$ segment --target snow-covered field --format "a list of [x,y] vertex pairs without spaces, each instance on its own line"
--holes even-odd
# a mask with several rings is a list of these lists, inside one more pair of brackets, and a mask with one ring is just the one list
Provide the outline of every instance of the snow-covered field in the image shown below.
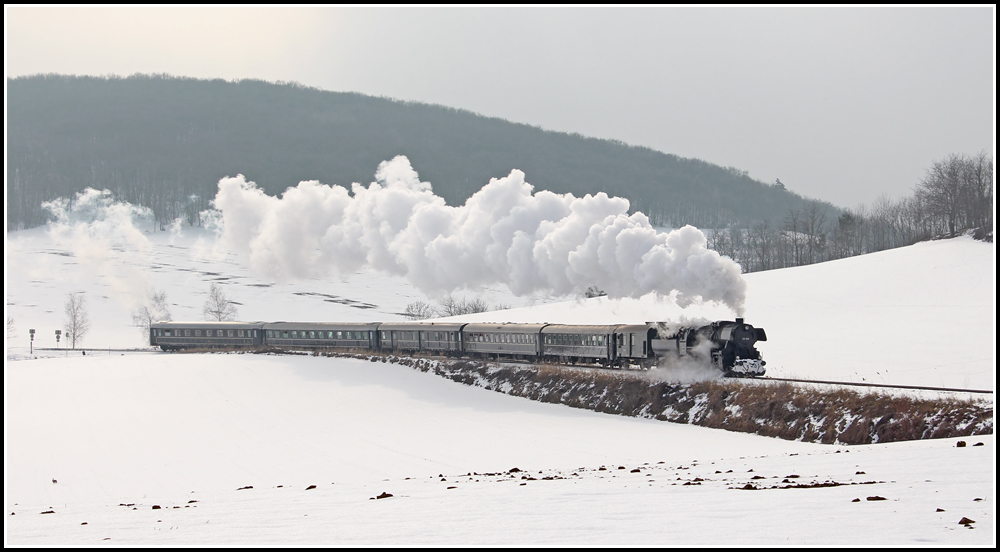
[[[974,544],[995,545],[995,439],[974,437],[960,449],[956,439],[853,447],[815,445],[666,423],[605,415],[511,397],[459,384],[399,365],[312,357],[251,355],[183,355],[109,350],[144,346],[129,313],[149,290],[165,290],[174,320],[198,319],[211,281],[239,302],[243,320],[393,321],[412,300],[430,300],[402,279],[367,270],[347,278],[275,284],[254,277],[237,257],[214,250],[210,234],[150,234],[147,250],[99,247],[69,251],[38,229],[7,234],[5,271],[6,315],[14,319],[16,336],[5,342],[5,545],[380,544]],[[760,346],[772,375],[995,390],[995,246],[960,237],[820,265],[746,275],[748,286],[746,321],[767,330],[769,340]],[[466,319],[598,323],[733,317],[723,306],[703,305],[685,309],[654,299],[517,298],[504,289],[483,290],[485,300],[519,307]],[[66,293],[86,291],[92,329],[84,341],[88,355],[63,350],[28,353],[28,328],[36,328],[35,348],[55,348],[54,329],[61,328]],[[975,521],[971,529],[958,523],[964,516]],[[839,486],[811,487],[831,480]]]

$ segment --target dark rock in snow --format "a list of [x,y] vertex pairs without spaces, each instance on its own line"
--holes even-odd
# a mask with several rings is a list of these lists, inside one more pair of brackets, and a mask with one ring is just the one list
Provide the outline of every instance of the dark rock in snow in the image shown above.
[[877,496],[870,496],[865,500],[872,501],[881,501],[888,500],[884,497],[880,496],[875,495]]
[[970,519],[966,517],[964,517],[957,523],[967,526],[971,524],[976,523],[975,521]]
[[851,501],[852,503],[855,502],[860,502],[860,498],[856,498]]
[[966,442],[964,441],[958,441],[956,445],[956,447],[962,448],[960,447],[966,447]]
[[388,498],[393,496],[393,495],[386,492],[384,492],[382,493],[375,498],[379,499]]
[[944,512],[947,511],[941,508],[937,508],[936,511],[937,512]]
[[308,490],[315,489],[316,487],[316,485],[310,485],[304,490]]

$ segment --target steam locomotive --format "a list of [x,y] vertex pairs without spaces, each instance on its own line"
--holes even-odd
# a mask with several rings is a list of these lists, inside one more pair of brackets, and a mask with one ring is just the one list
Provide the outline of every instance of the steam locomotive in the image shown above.
[[745,323],[741,317],[733,321],[717,321],[704,326],[669,329],[665,323],[648,323],[641,325],[571,325],[549,324],[421,322],[379,323],[217,322],[157,322],[150,326],[150,345],[166,351],[188,349],[253,349],[274,348],[290,350],[364,350],[402,354],[423,353],[460,357],[505,359],[591,365],[622,369],[632,368],[647,369],[662,361],[689,360],[711,363],[727,377],[749,377],[763,375],[765,362],[754,344],[767,339],[764,330]]

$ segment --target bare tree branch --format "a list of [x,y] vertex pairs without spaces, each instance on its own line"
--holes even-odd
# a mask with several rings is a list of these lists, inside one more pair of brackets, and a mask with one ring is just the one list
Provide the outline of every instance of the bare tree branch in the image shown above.
[[85,301],[85,295],[81,292],[69,293],[64,307],[66,316],[64,326],[64,330],[66,337],[70,342],[74,350],[78,341],[82,341],[88,332],[90,327],[90,323]]
[[235,302],[228,298],[217,284],[212,283],[209,292],[209,296],[204,305],[203,310],[203,314],[206,320],[215,321],[233,321],[237,319],[238,314]]

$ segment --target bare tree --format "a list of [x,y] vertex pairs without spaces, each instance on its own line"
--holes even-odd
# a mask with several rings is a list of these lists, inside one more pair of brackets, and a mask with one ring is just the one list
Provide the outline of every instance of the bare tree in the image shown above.
[[453,316],[476,313],[485,312],[489,311],[489,305],[479,297],[471,300],[464,298],[457,300],[450,296],[439,301],[441,307],[439,311],[445,316]]
[[928,169],[925,177],[918,186],[917,192],[925,202],[931,215],[939,216],[947,220],[949,235],[955,235],[956,230],[960,223],[959,219],[962,205],[962,157],[956,154],[951,154],[945,160],[936,162]]
[[993,180],[994,166],[992,157],[985,150],[965,159],[963,175],[966,202],[970,226],[979,229],[992,230],[993,224]]
[[417,301],[407,305],[405,310],[404,315],[411,320],[421,320],[436,317],[438,314],[436,310],[428,304],[421,301]]
[[6,318],[6,338],[16,338],[17,336],[14,317],[8,316]]
[[825,248],[825,225],[827,212],[825,207],[816,201],[810,203],[803,214],[804,231],[808,237],[807,250],[808,259],[806,264],[810,264],[824,260],[821,256],[824,252]]
[[235,302],[228,298],[217,284],[212,283],[209,292],[209,296],[204,305],[203,310],[203,314],[206,320],[215,321],[233,321],[237,319],[238,314]]
[[133,325],[140,328],[143,334],[145,342],[149,341],[149,334],[152,323],[162,321],[169,321],[172,319],[166,301],[166,296],[164,290],[157,293],[153,293],[147,298],[147,302],[136,309],[132,314]]
[[64,307],[66,316],[64,324],[64,330],[66,338],[70,341],[71,346],[74,350],[77,342],[83,340],[90,328],[90,323],[84,294],[79,292],[69,294]]

